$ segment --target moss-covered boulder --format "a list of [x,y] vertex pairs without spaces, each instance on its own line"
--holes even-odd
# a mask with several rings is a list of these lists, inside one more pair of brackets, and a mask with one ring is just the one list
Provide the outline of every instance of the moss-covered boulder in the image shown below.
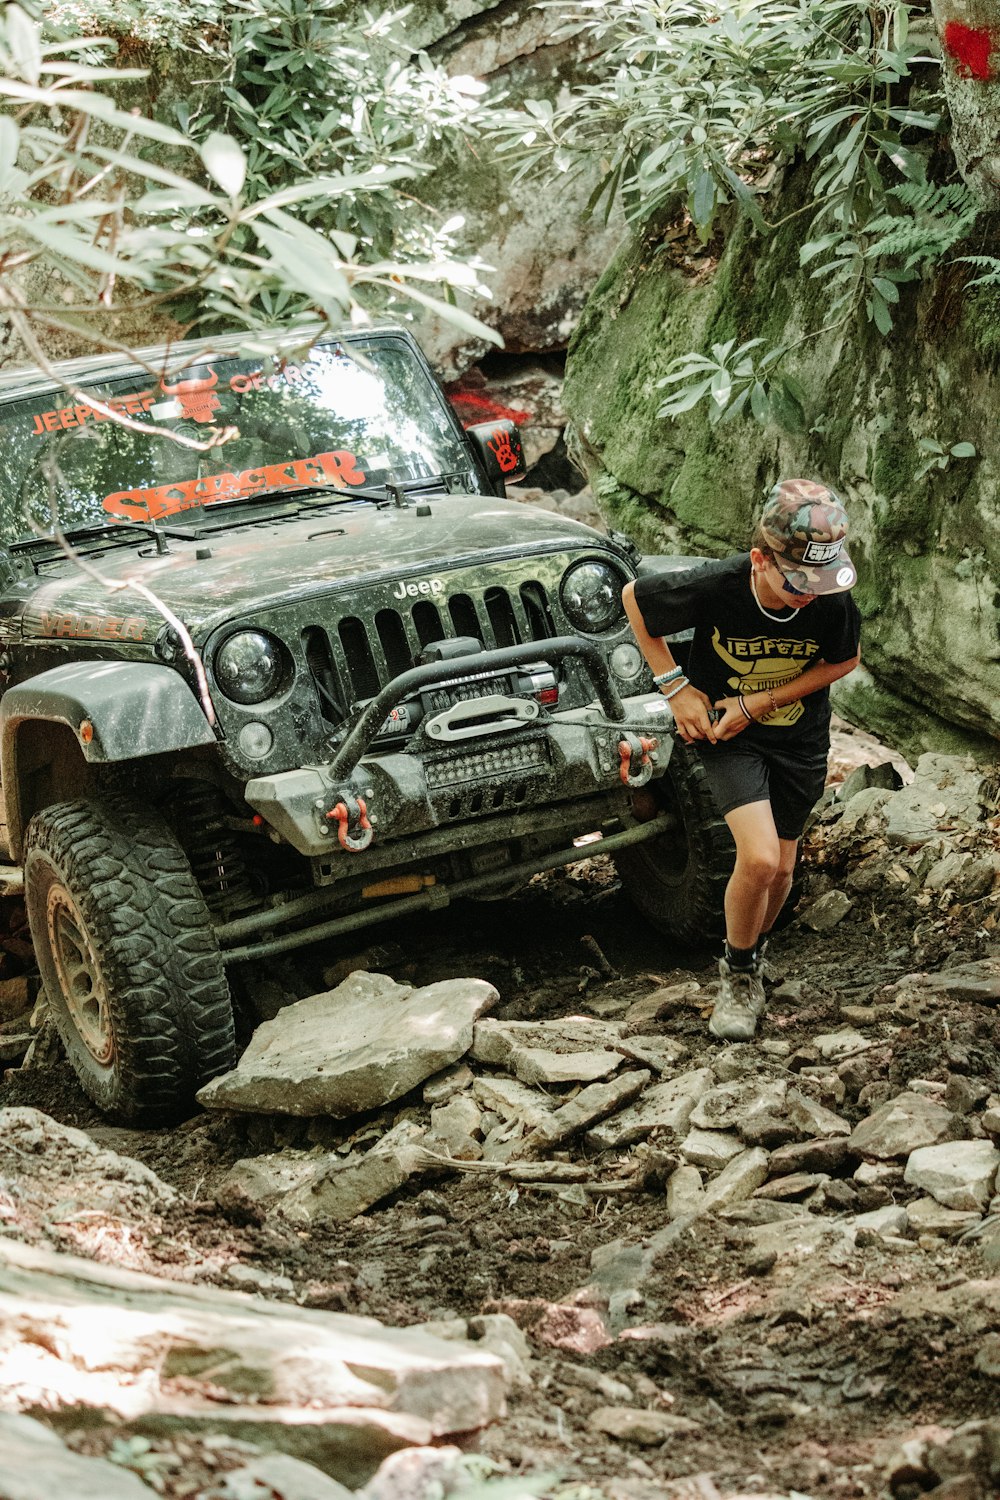
[[[725,553],[745,544],[767,487],[782,474],[823,478],[843,494],[851,515],[866,668],[837,689],[838,709],[909,751],[964,747],[1000,756],[1000,454],[996,418],[1000,392],[1000,297],[990,289],[968,292],[954,270],[905,292],[895,328],[885,339],[862,317],[813,335],[830,321],[818,283],[799,269],[798,250],[808,216],[799,216],[765,239],[741,221],[715,253],[686,245],[675,229],[638,236],[618,254],[589,300],[569,353],[566,402],[604,514],[648,551]],[[757,336],[772,345],[801,338],[788,367],[807,393],[802,431],[759,426],[748,416],[712,427],[704,402],[676,420],[658,415],[666,393],[658,385],[676,355]],[[920,438],[937,441],[946,452],[959,442],[975,445],[976,458],[954,458],[924,474]],[[804,184],[793,177],[786,186],[780,217],[787,218],[800,203]]]

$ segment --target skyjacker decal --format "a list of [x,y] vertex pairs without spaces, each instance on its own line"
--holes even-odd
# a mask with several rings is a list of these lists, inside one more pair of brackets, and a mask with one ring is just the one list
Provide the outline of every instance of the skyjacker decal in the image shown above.
[[[713,649],[734,674],[727,679],[728,686],[741,693],[765,691],[778,687],[801,675],[819,651],[818,643],[811,640],[795,640],[761,636],[750,638],[728,637],[724,643],[717,627],[712,638]],[[796,700],[768,716],[768,727],[790,727],[800,719],[804,711],[801,701]]]
[[336,450],[311,457],[238,472],[224,472],[158,486],[111,493],[104,498],[103,507],[109,514],[130,520],[148,520],[225,500],[249,497],[263,491],[331,485],[339,489],[363,484],[367,476],[357,465],[357,456],[347,450]]

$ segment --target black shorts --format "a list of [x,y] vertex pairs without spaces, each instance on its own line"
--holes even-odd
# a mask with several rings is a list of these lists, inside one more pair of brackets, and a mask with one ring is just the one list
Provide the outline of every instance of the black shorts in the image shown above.
[[709,742],[696,742],[696,748],[704,766],[707,780],[720,811],[724,815],[739,807],[762,801],[770,803],[778,836],[782,839],[799,839],[809,814],[823,792],[827,773],[827,752],[812,746],[797,752],[794,746],[772,745],[748,740],[742,735],[735,740],[713,745]]

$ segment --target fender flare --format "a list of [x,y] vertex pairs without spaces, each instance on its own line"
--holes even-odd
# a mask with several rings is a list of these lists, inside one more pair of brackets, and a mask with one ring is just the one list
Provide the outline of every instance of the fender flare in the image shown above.
[[8,689],[0,700],[0,784],[3,788],[11,849],[20,848],[23,832],[17,769],[17,730],[23,722],[43,720],[69,727],[87,763],[106,764],[215,744],[216,736],[190,686],[172,667],[153,663],[95,660],[64,664],[41,673]]

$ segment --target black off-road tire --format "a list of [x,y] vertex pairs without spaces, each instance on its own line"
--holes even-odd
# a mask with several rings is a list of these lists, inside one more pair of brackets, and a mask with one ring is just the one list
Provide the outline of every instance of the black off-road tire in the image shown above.
[[85,1092],[107,1115],[133,1125],[159,1124],[190,1111],[197,1088],[235,1062],[233,1009],[225,972],[206,905],[181,846],[163,822],[125,797],[112,797],[51,805],[33,816],[27,831],[24,861],[25,899],[36,955],[53,1018],[69,1059]]
[[714,801],[696,751],[677,738],[664,776],[649,786],[663,810],[674,814],[678,826],[659,838],[620,851],[613,857],[624,889],[638,910],[656,929],[682,946],[698,947],[724,934],[723,896],[733,868],[735,849],[731,834]]

